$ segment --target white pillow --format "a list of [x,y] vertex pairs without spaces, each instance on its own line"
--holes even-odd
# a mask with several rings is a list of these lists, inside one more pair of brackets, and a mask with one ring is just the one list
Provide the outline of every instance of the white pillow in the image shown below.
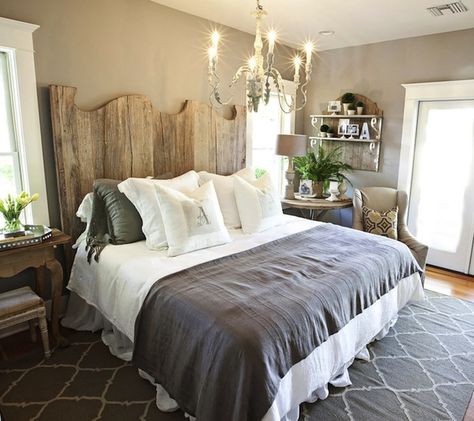
[[73,246],[74,249],[77,249],[82,242],[86,240],[87,234],[89,228],[92,215],[93,193],[91,192],[86,194],[82,201],[77,210],[76,215],[82,222],[86,223],[86,227],[84,231],[80,235]]
[[168,180],[161,180],[137,178],[130,178],[118,184],[118,189],[127,196],[137,209],[142,219],[143,223],[142,229],[146,239],[146,246],[150,249],[154,250],[162,248],[166,246],[166,237],[159,206],[157,201],[154,187],[157,185],[164,186],[185,193],[190,193],[196,190],[199,186],[199,175],[194,171],[190,171],[182,175]]
[[249,234],[262,231],[275,226],[280,225],[283,221],[283,215],[281,206],[280,195],[274,186],[268,173],[266,173],[256,180],[251,182],[245,180],[239,176],[234,177],[234,191],[238,209],[242,225],[243,232]]
[[175,256],[197,250],[230,242],[230,236],[225,226],[213,182],[210,181],[193,192],[187,195],[161,185],[155,185],[155,189],[162,216],[168,244],[168,256]]
[[251,181],[255,180],[254,170],[250,168],[245,168],[230,176],[226,176],[210,173],[205,171],[201,171],[198,173],[200,178],[200,185],[202,185],[209,181],[213,181],[215,189],[224,220],[225,225],[230,228],[241,228],[241,222],[238,211],[234,193],[234,183],[233,176],[239,176],[247,180]]

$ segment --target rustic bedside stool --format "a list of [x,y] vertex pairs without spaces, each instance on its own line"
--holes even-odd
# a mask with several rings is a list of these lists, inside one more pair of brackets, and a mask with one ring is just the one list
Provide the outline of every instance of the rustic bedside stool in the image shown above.
[[49,358],[51,354],[50,351],[47,325],[46,320],[46,312],[43,300],[28,287],[25,287],[10,291],[0,294],[0,329],[10,327],[28,320],[30,327],[31,340],[36,341],[36,334],[34,326],[34,319],[38,319],[45,357]]

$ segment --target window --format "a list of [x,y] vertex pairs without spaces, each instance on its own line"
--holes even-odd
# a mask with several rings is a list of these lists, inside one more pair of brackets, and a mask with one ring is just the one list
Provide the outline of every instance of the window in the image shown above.
[[[22,218],[22,222],[49,225],[49,217],[41,136],[40,131],[32,33],[37,29],[37,25],[21,22],[0,17],[0,198],[5,197],[8,193],[17,194],[23,190],[31,194],[39,193],[41,199],[25,209]],[[4,225],[0,215],[0,227]]]
[[[275,155],[276,141],[277,135],[281,133],[294,133],[295,112],[285,113],[280,109],[278,93],[272,91],[269,102],[266,106],[260,105],[258,113],[252,112],[247,114],[247,137],[248,141],[247,146],[247,165],[260,170],[265,170],[269,172],[276,186],[282,191],[285,183],[284,173],[287,165],[287,158]],[[285,90],[288,100],[291,99],[294,89],[294,84],[285,80]]]
[[0,51],[0,198],[4,198],[8,193],[17,194],[22,190],[21,176],[18,150],[14,127],[12,94],[11,91],[11,81],[10,72],[8,66],[8,57],[6,52]]

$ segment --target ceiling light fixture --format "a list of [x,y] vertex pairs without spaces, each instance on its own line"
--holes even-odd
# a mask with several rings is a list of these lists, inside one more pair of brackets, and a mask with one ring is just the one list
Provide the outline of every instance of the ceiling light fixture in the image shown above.
[[321,30],[323,31],[319,31],[319,34],[323,36],[330,36],[335,34],[335,31],[333,30]]
[[[262,19],[268,14],[260,4],[260,0],[257,0],[256,11],[252,13],[256,20],[256,32],[254,44],[254,54],[249,58],[247,63],[240,67],[235,74],[228,88],[233,88],[242,75],[246,75],[247,99],[248,110],[257,112],[260,103],[263,99],[264,105],[269,103],[272,81],[278,92],[279,104],[283,112],[288,113],[297,110],[301,110],[307,102],[307,86],[311,78],[312,66],[311,62],[314,46],[312,42],[307,42],[304,46],[304,59],[298,54],[293,58],[294,74],[293,80],[296,87],[296,92],[300,91],[302,98],[301,104],[297,104],[296,98],[288,99],[285,93],[283,81],[281,74],[274,66],[274,50],[277,34],[275,30],[269,30],[266,36],[267,42],[266,60],[263,54],[264,44],[262,37],[261,26]],[[208,67],[208,78],[211,89],[210,96],[211,105],[224,105],[229,104],[230,100],[222,101],[219,89],[220,79],[217,73],[218,52],[220,37],[219,32],[215,31],[211,34],[211,42],[208,51],[209,62]],[[300,69],[304,64],[305,80],[301,85],[300,78]]]

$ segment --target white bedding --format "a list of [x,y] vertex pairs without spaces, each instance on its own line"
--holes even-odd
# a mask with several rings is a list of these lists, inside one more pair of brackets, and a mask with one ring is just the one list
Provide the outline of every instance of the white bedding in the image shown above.
[[158,279],[196,265],[255,247],[262,244],[299,232],[309,229],[322,223],[285,214],[283,224],[266,231],[250,235],[243,234],[241,229],[229,230],[233,241],[224,245],[200,250],[174,257],[168,257],[166,251],[149,250],[145,245],[145,241],[124,245],[109,245],[101,252],[99,264],[94,261],[89,265],[86,258],[85,243],[79,245],[68,285],[69,289],[100,311],[102,315],[133,342],[135,321],[142,304],[150,288]]
[[[174,257],[168,257],[165,251],[152,251],[147,249],[144,242],[118,246],[109,245],[102,252],[99,263],[88,264],[83,243],[79,246],[68,287],[98,312],[73,295],[63,324],[71,328],[92,330],[103,329],[102,338],[116,356],[129,360],[132,354],[135,321],[142,304],[153,283],[162,277],[204,262],[252,248],[279,238],[309,229],[322,223],[285,215],[283,225],[257,234],[244,235],[241,230],[229,230],[233,241],[227,244]],[[342,329],[313,351],[308,357],[292,367],[282,379],[275,400],[262,421],[296,421],[299,417],[299,403],[327,398],[328,382],[340,388],[351,384],[347,369],[355,358],[368,358],[366,345],[375,339],[382,339],[396,320],[398,312],[411,300],[420,300],[424,296],[419,274],[417,273],[402,280],[397,286],[352,320]],[[168,411],[176,409],[177,405],[161,386],[157,384],[157,406],[162,410]],[[146,373],[140,373],[146,378],[153,381]]]

